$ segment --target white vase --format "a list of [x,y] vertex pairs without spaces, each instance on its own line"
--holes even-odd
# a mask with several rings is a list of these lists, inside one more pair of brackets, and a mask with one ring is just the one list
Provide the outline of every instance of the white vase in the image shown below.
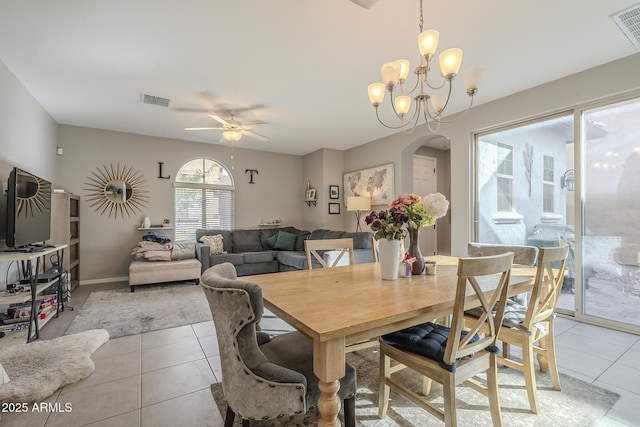
[[381,276],[383,280],[396,280],[398,277],[398,272],[400,261],[400,240],[391,240],[383,238],[378,241],[379,261]]
[[143,228],[150,228],[151,224],[150,218],[149,217],[145,217],[143,221]]

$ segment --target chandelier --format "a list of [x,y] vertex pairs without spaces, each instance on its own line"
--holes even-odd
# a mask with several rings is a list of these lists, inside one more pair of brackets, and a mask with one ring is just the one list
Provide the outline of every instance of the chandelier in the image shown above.
[[[416,80],[414,87],[407,91],[404,85],[410,69],[410,62],[405,59],[401,59],[383,64],[381,70],[383,83],[373,83],[368,86],[369,99],[375,110],[378,121],[384,126],[391,129],[401,129],[403,133],[410,134],[416,127],[421,115],[431,132],[438,132],[441,123],[448,123],[462,118],[473,105],[473,99],[478,90],[478,85],[482,79],[483,71],[478,68],[469,69],[463,74],[464,86],[470,99],[468,107],[456,117],[444,120],[442,116],[449,102],[452,91],[452,83],[461,66],[463,51],[458,48],[452,48],[442,51],[438,57],[438,63],[442,80],[433,86],[428,78],[439,41],[439,32],[432,29],[423,32],[423,2],[420,0],[420,12],[418,46],[421,56],[419,65],[415,68]],[[378,108],[385,96],[385,89],[388,91],[392,110],[400,121],[398,125],[387,125],[380,117]],[[418,91],[413,97],[413,115],[407,116],[412,106],[411,96],[417,89]],[[443,89],[443,92],[425,93],[427,87],[434,91]],[[401,94],[394,92],[397,88]],[[431,110],[429,106],[429,99],[431,104]]]

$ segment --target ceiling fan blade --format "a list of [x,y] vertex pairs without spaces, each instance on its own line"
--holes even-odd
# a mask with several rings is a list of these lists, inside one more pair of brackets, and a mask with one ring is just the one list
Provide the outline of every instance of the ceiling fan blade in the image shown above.
[[224,130],[224,128],[218,127],[189,127],[184,129],[188,131],[201,130]]
[[208,114],[212,111],[210,109],[206,109],[186,108],[172,108],[172,111],[180,112],[199,113],[203,113]]
[[208,114],[208,116],[225,126],[230,126],[230,123],[223,119],[217,115],[213,114]]
[[245,135],[261,141],[267,142],[268,140],[268,138],[258,134],[252,132],[247,130],[243,130],[242,133],[243,134]]

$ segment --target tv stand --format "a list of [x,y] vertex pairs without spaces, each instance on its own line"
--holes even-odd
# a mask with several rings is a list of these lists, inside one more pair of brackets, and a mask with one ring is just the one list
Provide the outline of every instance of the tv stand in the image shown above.
[[[62,292],[62,271],[60,271],[46,283],[39,282],[39,272],[44,266],[45,256],[56,253],[62,266],[64,250],[68,245],[64,244],[49,248],[37,248],[41,251],[33,252],[21,252],[19,247],[4,253],[0,253],[0,262],[4,262],[19,261],[25,278],[29,279],[29,293],[8,295],[0,295],[0,305],[16,303],[22,303],[30,301],[31,305],[30,315],[28,321],[28,326],[27,343],[31,342],[32,338],[39,339],[39,329],[38,296],[41,292],[55,284],[57,293],[57,306],[53,314],[43,320],[43,324],[52,317],[57,317],[60,311],[64,311],[64,304]],[[22,331],[17,329],[16,331],[8,331],[12,333]],[[33,265],[35,259],[35,270]]]

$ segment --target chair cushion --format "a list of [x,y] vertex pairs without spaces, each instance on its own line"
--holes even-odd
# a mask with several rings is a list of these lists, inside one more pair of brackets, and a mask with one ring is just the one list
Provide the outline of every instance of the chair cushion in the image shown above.
[[[260,345],[260,349],[270,362],[287,368],[303,374],[307,380],[307,403],[308,407],[312,407],[316,405],[320,395],[320,391],[318,387],[318,379],[313,372],[313,344],[311,340],[305,336],[297,332],[293,332],[280,335],[273,338],[267,343]],[[345,367],[345,375],[340,381],[340,387],[338,394],[341,399],[345,399],[353,396],[356,392],[356,370],[346,362]]]
[[[448,337],[450,332],[450,328],[429,322],[421,324],[382,336],[382,339],[387,343],[407,351],[421,355],[438,362],[441,367],[451,372],[455,372],[458,359],[454,365],[449,365],[443,362]],[[490,346],[487,350],[493,352],[499,351],[496,346]],[[477,333],[470,341],[475,343],[479,338]],[[466,336],[467,332],[462,330],[461,337]]]

